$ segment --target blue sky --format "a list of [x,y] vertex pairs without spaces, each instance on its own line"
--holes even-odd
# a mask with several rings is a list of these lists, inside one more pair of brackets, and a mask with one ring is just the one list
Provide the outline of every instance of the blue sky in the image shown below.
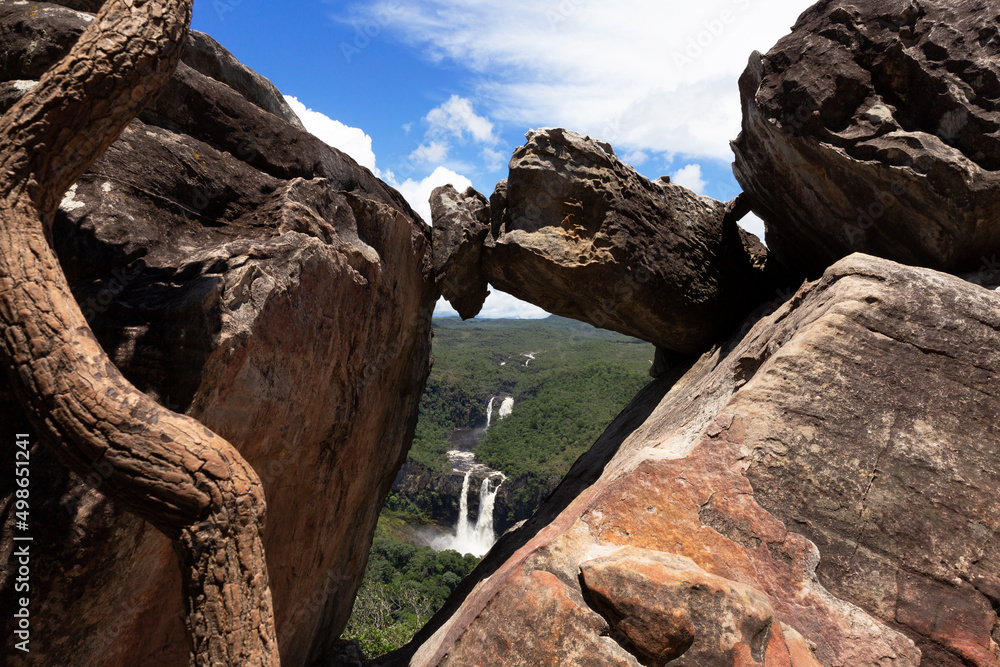
[[[373,0],[362,2],[307,1],[281,4],[264,0],[195,0],[192,27],[210,34],[238,58],[276,84],[313,134],[345,151],[402,192],[418,212],[428,218],[426,199],[433,187],[450,182],[460,189],[470,184],[487,196],[507,173],[507,161],[529,128],[564,126],[610,142],[620,157],[651,179],[666,175],[702,194],[726,201],[740,192],[731,172],[732,155],[728,143],[740,130],[740,105],[737,81],[752,50],[768,51],[812,2],[805,0],[705,0],[695,3],[666,0],[508,0]],[[546,313],[494,290],[480,317],[538,317]],[[763,226],[749,218],[742,224],[762,237]],[[441,315],[454,313],[443,301],[436,312]]]

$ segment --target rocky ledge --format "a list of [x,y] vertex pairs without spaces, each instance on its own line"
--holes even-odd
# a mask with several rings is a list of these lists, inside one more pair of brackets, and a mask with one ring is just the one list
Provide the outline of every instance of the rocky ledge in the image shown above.
[[381,665],[550,664],[656,664],[922,665],[999,664],[1000,555],[992,546],[997,531],[1000,436],[995,429],[1000,409],[1000,295],[950,275],[856,254],[835,265],[771,313],[682,369],[651,384],[575,465],[562,484],[528,523],[505,536],[412,646],[382,660]]

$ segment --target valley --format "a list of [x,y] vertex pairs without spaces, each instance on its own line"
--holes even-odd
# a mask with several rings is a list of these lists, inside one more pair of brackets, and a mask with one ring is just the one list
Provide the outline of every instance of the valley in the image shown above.
[[558,316],[535,320],[434,318],[433,367],[422,399],[414,443],[382,511],[365,578],[345,638],[358,640],[369,658],[404,644],[443,602],[460,575],[464,576],[504,531],[527,518],[637,392],[647,383],[655,349],[651,344]]

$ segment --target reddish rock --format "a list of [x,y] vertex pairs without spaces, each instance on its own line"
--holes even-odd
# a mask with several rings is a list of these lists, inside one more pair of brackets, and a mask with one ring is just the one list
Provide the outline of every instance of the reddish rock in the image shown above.
[[[592,605],[606,617],[620,637],[618,641],[632,650],[643,664],[659,667],[667,664],[701,666],[764,665],[773,633],[780,634],[771,606],[762,592],[707,573],[688,558],[630,547],[626,547],[612,555],[581,563],[581,584]],[[773,651],[778,653],[784,648],[781,642],[775,642]]]
[[[653,551],[658,559],[687,558],[708,574],[761,593],[773,611],[771,650],[777,665],[923,666],[997,665],[999,551],[995,539],[1000,506],[994,490],[1000,486],[1000,389],[1000,294],[952,276],[854,254],[831,267],[819,281],[806,284],[784,304],[718,348],[647,387],[576,464],[562,484],[525,525],[503,537],[473,575],[411,646],[382,660],[383,665],[431,666],[457,647],[475,657],[470,632],[512,637],[518,630],[515,616],[498,617],[489,603],[525,572],[548,571],[576,590],[587,590],[587,562],[610,558],[623,547]],[[607,587],[626,614],[587,594],[583,600],[605,612],[613,629],[626,618],[652,619],[669,628],[664,594],[632,595],[626,585]],[[637,624],[625,627],[641,643],[657,646]],[[634,567],[622,569],[623,580],[640,576]],[[637,662],[656,653],[633,648]]]
[[[609,637],[607,622],[587,606],[577,588],[568,585],[550,572],[536,570],[516,574],[502,592],[490,601],[488,615],[483,623],[477,623],[468,630],[459,644],[440,661],[440,666],[497,665],[520,667],[578,665],[582,667],[631,666],[635,664],[631,655],[616,646]],[[511,619],[516,619],[516,628],[512,628]]]

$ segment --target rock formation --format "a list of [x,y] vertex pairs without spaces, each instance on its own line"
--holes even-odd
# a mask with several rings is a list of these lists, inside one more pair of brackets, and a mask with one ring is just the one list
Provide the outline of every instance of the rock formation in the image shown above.
[[[663,182],[648,183],[622,167],[608,145],[561,130],[531,133],[493,196],[484,262],[490,283],[545,308],[658,343],[666,374],[640,393],[526,524],[508,533],[412,644],[380,660],[379,665],[707,665],[1000,666],[1000,552],[995,547],[1000,517],[1000,390],[1000,300],[995,254],[1000,248],[1000,183],[996,178],[1000,41],[996,12],[980,1],[932,4],[907,0],[823,2],[810,9],[768,55],[755,54],[742,80],[744,130],[734,145],[737,177],[747,192],[728,207],[751,206],[767,223],[768,258],[818,279],[769,304],[760,287],[768,278],[733,232],[738,212]],[[744,298],[760,306],[728,340],[709,346],[731,321],[732,275],[744,276]],[[630,277],[641,271],[659,282],[646,293]],[[706,351],[698,360],[680,364],[666,353]],[[690,238],[677,220],[692,221]]]
[[650,182],[618,159],[610,145],[560,128],[528,132],[526,144],[514,152],[507,181],[491,197],[491,235],[487,237],[484,260],[487,278],[492,285],[552,312],[636,337],[681,354],[697,354],[733,327],[766,292],[763,247],[735,224],[744,211],[735,201],[728,205],[694,193],[665,179]]
[[[345,625],[365,563],[378,511],[412,438],[420,394],[429,368],[430,316],[438,293],[431,276],[430,231],[395,192],[343,154],[280,118],[283,99],[264,90],[252,100],[220,81],[249,81],[221,50],[209,48],[195,66],[215,72],[219,81],[183,64],[159,100],[137,119],[65,196],[53,232],[54,243],[77,300],[105,350],[130,381],[165,406],[194,417],[235,444],[261,477],[268,506],[265,543],[280,651],[285,665],[306,664],[322,656]],[[105,470],[95,467],[86,484],[36,447],[32,453],[32,650],[23,664],[62,664],[71,657],[82,665],[188,664],[178,562],[165,536],[104,498]],[[8,3],[0,8],[3,72],[18,82],[4,84],[6,109],[47,66],[39,57],[58,59],[81,33],[89,17],[63,7],[38,3],[32,13]],[[6,568],[0,577],[8,651],[15,638],[10,630],[13,579]],[[11,415],[19,432],[32,432],[4,386],[0,386],[0,414]],[[44,35],[30,58],[14,35]],[[13,515],[7,514],[0,554],[10,554]],[[13,478],[3,478],[0,496],[12,498]],[[3,439],[3,452],[13,461],[11,438]]]
[[734,144],[736,177],[752,200],[754,211],[765,221],[767,246],[785,262],[814,275],[837,259],[857,250],[906,263],[956,272],[976,270],[983,259],[1000,251],[1000,174],[1000,33],[995,6],[980,0],[961,0],[943,3],[918,0],[823,0],[805,12],[787,36],[765,55],[754,53],[739,85],[743,102],[743,131]]
[[[506,535],[413,645],[381,661],[382,665],[543,664],[734,664],[803,665],[997,665],[999,554],[991,546],[997,532],[1000,436],[995,427],[1000,398],[995,381],[1000,367],[1000,296],[952,276],[855,254],[835,265],[772,313],[690,365],[649,385],[581,460],[528,524]],[[744,618],[742,643],[711,629],[724,618]],[[698,580],[722,597],[710,605],[676,582]],[[719,604],[730,605],[731,612],[706,621]]]
[[[921,0],[821,0],[766,57],[755,53],[741,81],[745,126],[733,149],[744,194],[728,204],[701,197],[664,179],[652,183],[621,162],[608,144],[564,130],[533,131],[490,198],[445,187],[434,192],[432,233],[397,193],[341,153],[303,131],[279,93],[207,37],[195,35],[165,91],[65,195],[51,236],[74,294],[102,346],[132,383],[165,406],[194,417],[235,444],[263,480],[269,517],[264,536],[281,658],[292,666],[330,658],[363,572],[379,507],[406,455],[429,365],[431,309],[442,291],[465,318],[480,310],[488,283],[555,312],[656,343],[658,373],[528,521],[508,532],[411,645],[378,660],[379,665],[581,665],[943,667],[1000,665],[1000,430],[1000,270],[991,255],[1000,252],[998,15],[984,0],[930,4]],[[188,654],[176,560],[166,537],[102,496],[107,470],[96,464],[86,482],[35,448],[32,453],[34,537],[33,650],[24,664],[184,664]],[[76,10],[38,2],[32,12],[0,4],[0,112],[7,110],[80,36],[89,18]],[[773,302],[777,262],[816,280]],[[769,251],[735,224],[751,205],[766,222]],[[7,385],[0,384],[0,410],[19,432],[31,432]],[[3,569],[0,598],[9,649],[13,580]],[[10,558],[13,515],[7,510],[0,558]],[[9,508],[13,482],[5,477],[0,492]],[[100,3],[65,2],[84,11]]]
[[430,196],[431,212],[433,221],[434,273],[438,285],[442,292],[463,319],[470,319],[479,313],[489,292],[482,261],[483,244],[490,229],[490,205],[486,198],[471,187],[460,194],[450,184],[435,189]]

